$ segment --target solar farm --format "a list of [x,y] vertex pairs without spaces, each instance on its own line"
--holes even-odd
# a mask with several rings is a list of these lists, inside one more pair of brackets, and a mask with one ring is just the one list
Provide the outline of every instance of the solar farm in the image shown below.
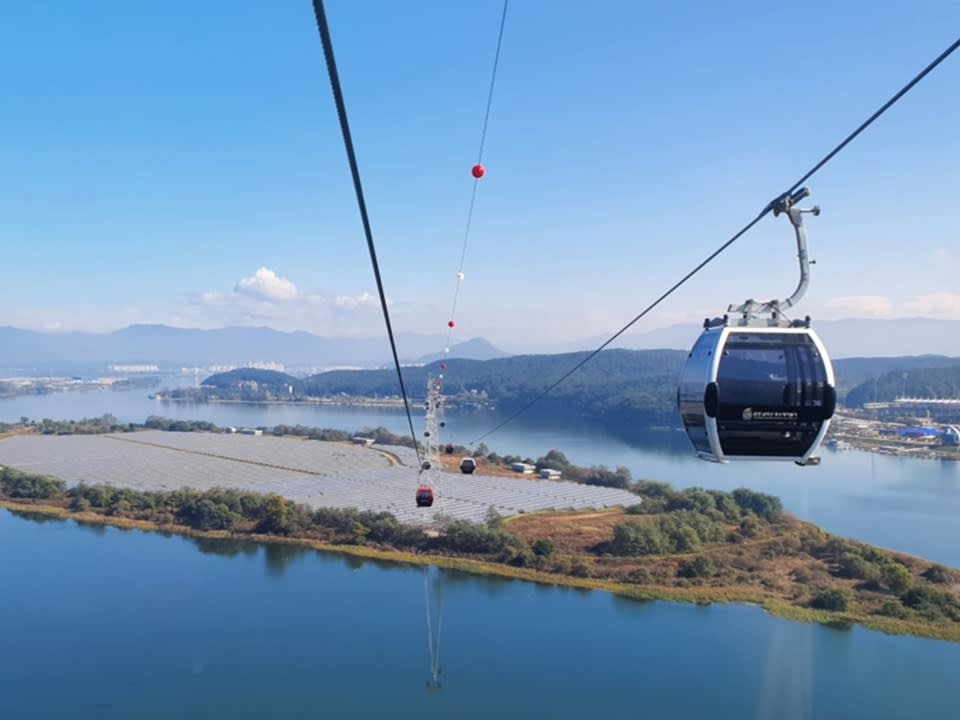
[[415,452],[410,448],[390,446],[361,447],[348,444],[266,436],[147,431],[123,434],[58,436],[22,435],[0,440],[0,464],[28,472],[51,475],[72,483],[101,483],[144,490],[170,490],[189,486],[201,490],[216,487],[228,487],[252,492],[275,493],[313,507],[352,507],[365,510],[390,512],[404,523],[431,524],[439,515],[478,523],[483,522],[491,506],[503,516],[544,510],[595,509],[636,504],[638,497],[626,491],[523,476],[499,477],[443,472],[430,476],[438,499],[431,508],[416,508],[413,494],[419,482]]

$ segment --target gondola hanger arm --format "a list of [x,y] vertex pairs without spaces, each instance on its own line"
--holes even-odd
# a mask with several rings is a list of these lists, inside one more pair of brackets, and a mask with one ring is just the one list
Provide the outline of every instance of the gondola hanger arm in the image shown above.
[[769,315],[771,320],[779,324],[782,312],[794,306],[804,295],[809,285],[810,275],[809,265],[813,264],[809,258],[802,214],[811,212],[815,217],[821,213],[818,205],[808,209],[798,207],[797,203],[810,195],[808,187],[803,187],[792,193],[784,193],[768,206],[775,216],[786,214],[794,229],[797,247],[800,272],[800,279],[798,285],[792,294],[784,300],[774,300],[764,303],[749,299],[742,304],[728,306],[728,312],[740,314],[746,320],[761,315]]

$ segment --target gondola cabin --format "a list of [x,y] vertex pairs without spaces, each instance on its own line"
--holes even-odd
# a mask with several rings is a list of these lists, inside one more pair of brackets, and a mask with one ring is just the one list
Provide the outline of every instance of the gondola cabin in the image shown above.
[[704,459],[720,462],[735,460],[773,460],[815,464],[812,456],[824,438],[836,405],[833,368],[824,345],[808,324],[793,323],[789,326],[728,326],[724,320],[708,323],[689,355],[678,389],[678,406],[686,432],[697,454]]
[[431,507],[434,500],[433,490],[427,486],[420,486],[416,492],[416,503],[417,507]]
[[471,457],[465,457],[461,460],[460,467],[461,473],[466,474],[473,474],[474,470],[476,469],[477,465],[475,458]]

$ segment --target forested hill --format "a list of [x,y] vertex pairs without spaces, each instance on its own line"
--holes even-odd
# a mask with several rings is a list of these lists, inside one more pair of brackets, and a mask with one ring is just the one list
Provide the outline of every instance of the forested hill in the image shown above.
[[[666,425],[674,420],[676,384],[687,355],[683,350],[604,350],[537,405],[537,412],[573,414],[593,418],[604,416],[612,422],[627,421]],[[462,402],[472,395],[490,400],[504,411],[511,411],[528,402],[586,356],[587,352],[550,355],[522,355],[483,361],[460,359],[448,359],[445,374],[445,394]],[[846,406],[855,407],[874,399],[875,383],[878,400],[888,400],[904,392],[903,372],[907,373],[907,394],[928,397],[960,395],[960,359],[935,356],[918,356],[895,358],[849,358],[834,362],[840,394]],[[327,372],[302,379],[270,370],[240,369],[207,377],[204,387],[222,397],[253,400],[262,399],[346,395],[362,397],[387,397],[399,395],[395,369],[375,370],[347,370]],[[427,375],[440,375],[440,361],[423,366],[403,368],[404,378],[411,398],[420,402],[425,396]],[[257,382],[255,391],[248,385]]]
[[[677,350],[608,350],[601,353],[537,405],[539,412],[569,412],[588,417],[607,415],[612,420],[631,415],[647,422],[670,422],[674,415],[676,384],[687,354]],[[445,394],[454,397],[472,394],[489,397],[502,411],[510,411],[528,402],[589,354],[579,353],[516,356],[485,361],[448,359],[445,374]],[[300,380],[282,373],[249,369],[241,369],[212,376],[204,381],[204,386],[227,391],[244,382],[257,382],[260,390],[267,389],[276,396],[331,396],[341,394],[370,397],[396,396],[398,392],[396,372],[392,369],[376,370],[331,371]],[[425,399],[427,376],[441,374],[439,361],[420,367],[403,368],[404,379],[411,397],[416,400]]]
[[886,402],[902,396],[928,398],[960,398],[960,362],[950,367],[914,369],[908,372],[899,370],[886,373],[875,379],[866,380],[848,393],[845,404],[850,407],[861,407],[865,403],[877,401]]
[[854,388],[868,380],[872,381],[882,375],[896,371],[903,372],[912,372],[917,369],[942,368],[960,365],[960,358],[937,355],[920,355],[916,356],[882,357],[852,357],[834,360],[834,368],[837,379],[838,394],[842,397]]
[[303,395],[303,381],[286,373],[270,370],[251,368],[240,368],[231,371],[212,375],[203,381],[203,385],[222,390],[236,389],[241,383],[256,383],[260,386],[273,392],[287,394],[292,386],[294,395]]

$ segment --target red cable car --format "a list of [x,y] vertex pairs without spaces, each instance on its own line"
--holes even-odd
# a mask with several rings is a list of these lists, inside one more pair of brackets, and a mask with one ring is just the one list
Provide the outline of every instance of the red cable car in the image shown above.
[[431,507],[434,500],[433,492],[431,488],[427,486],[420,486],[416,492],[416,501],[417,507]]

